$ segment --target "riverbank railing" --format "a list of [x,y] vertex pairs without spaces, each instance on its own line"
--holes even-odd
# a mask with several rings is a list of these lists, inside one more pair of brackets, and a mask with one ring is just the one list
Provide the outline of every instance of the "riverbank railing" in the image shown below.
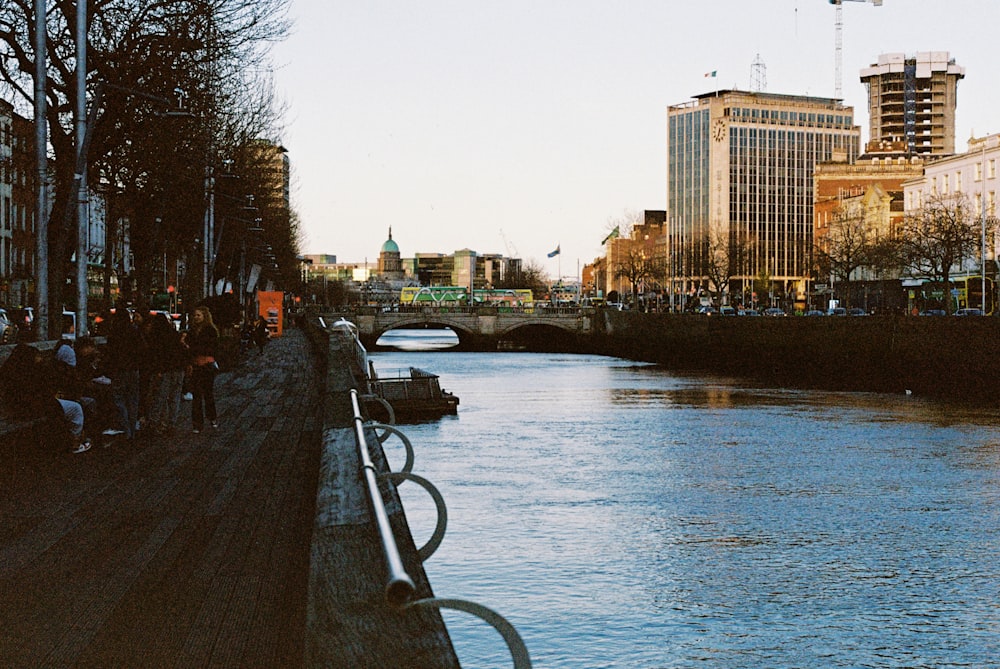
[[511,654],[514,669],[531,669],[531,661],[526,647],[515,627],[498,613],[478,603],[465,600],[433,597],[413,600],[415,589],[414,581],[405,569],[378,483],[380,477],[370,453],[366,430],[371,429],[380,445],[392,435],[399,437],[406,449],[406,460],[401,471],[388,473],[383,476],[394,485],[410,479],[421,486],[432,496],[438,511],[436,527],[431,537],[425,545],[416,551],[421,564],[434,553],[443,539],[447,522],[447,511],[443,498],[430,481],[413,473],[414,452],[410,441],[399,429],[392,425],[365,422],[361,408],[363,397],[355,388],[350,391],[357,449],[366,484],[371,510],[374,517],[387,568],[385,595],[387,603],[402,610],[421,607],[453,609],[475,615],[491,625],[499,632]]

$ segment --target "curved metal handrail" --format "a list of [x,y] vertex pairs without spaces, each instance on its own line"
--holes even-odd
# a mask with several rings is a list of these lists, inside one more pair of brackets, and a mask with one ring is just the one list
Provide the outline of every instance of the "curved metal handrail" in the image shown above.
[[396,484],[406,480],[411,480],[423,487],[431,496],[436,506],[438,514],[435,529],[431,537],[424,546],[418,549],[418,556],[423,564],[435,552],[443,540],[447,526],[447,508],[443,497],[438,489],[426,478],[406,471],[388,473],[385,477]]
[[368,448],[364,433],[366,427],[384,430],[385,439],[376,434],[381,445],[390,434],[396,434],[403,441],[407,455],[403,470],[384,474],[384,478],[395,484],[410,479],[425,488],[434,501],[439,515],[434,532],[425,545],[418,549],[418,556],[422,563],[435,552],[442,542],[447,527],[447,509],[441,492],[425,478],[412,473],[414,455],[412,445],[407,437],[394,426],[377,423],[365,423],[361,414],[359,392],[353,388],[350,392],[354,416],[356,441],[367,484],[372,511],[375,516],[389,575],[385,595],[389,604],[404,609],[411,607],[449,608],[469,613],[482,619],[499,632],[511,654],[515,669],[532,669],[531,661],[525,644],[514,626],[501,615],[483,605],[466,600],[438,598],[428,598],[412,601],[415,590],[414,582],[405,570],[378,486],[378,479]]
[[424,606],[436,608],[448,608],[469,613],[482,619],[491,625],[500,633],[510,652],[513,662],[514,669],[531,669],[532,664],[525,644],[514,626],[499,614],[492,610],[477,603],[465,600],[434,598],[426,598],[407,603],[405,608]]
[[350,392],[354,416],[356,443],[366,480],[370,503],[380,537],[388,572],[385,594],[387,601],[394,606],[401,606],[411,599],[415,591],[415,583],[405,570],[378,485],[376,469],[371,459],[364,433],[365,426],[361,414],[358,391],[353,388]]
[[[365,394],[360,397],[365,401],[379,402],[384,407],[388,415],[388,425],[395,425],[395,416],[394,411],[390,403],[383,398],[375,394]],[[377,435],[381,444],[383,443],[388,436],[387,433],[384,435]],[[379,425],[385,425],[380,423],[379,423]]]
[[[366,426],[376,431],[376,435],[380,443],[384,444],[390,435],[394,434],[399,437],[404,445],[406,453],[406,460],[400,472],[408,473],[412,471],[414,460],[414,451],[411,443],[404,433],[395,426],[381,423],[367,423]],[[378,430],[383,430],[382,435],[378,434]]]

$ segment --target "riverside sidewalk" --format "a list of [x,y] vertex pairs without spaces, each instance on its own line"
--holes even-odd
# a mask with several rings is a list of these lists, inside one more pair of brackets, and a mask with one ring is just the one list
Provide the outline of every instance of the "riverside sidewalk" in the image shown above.
[[0,667],[290,667],[303,665],[310,556],[322,435],[322,380],[302,331],[290,328],[282,338],[271,340],[260,357],[255,352],[216,380],[220,427],[195,436],[190,429],[190,403],[182,403],[182,419],[174,436],[151,438],[129,448],[123,441],[79,455],[26,453],[0,462],[0,662]]

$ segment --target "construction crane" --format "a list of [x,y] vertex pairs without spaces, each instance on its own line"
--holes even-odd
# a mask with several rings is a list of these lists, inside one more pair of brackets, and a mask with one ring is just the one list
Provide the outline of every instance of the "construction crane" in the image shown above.
[[504,243],[509,258],[517,258],[517,250],[508,240],[502,229],[500,229],[500,235]]
[[842,100],[842,62],[843,2],[847,1],[854,2],[869,2],[876,6],[882,6],[882,0],[828,0],[830,4],[835,5],[835,97]]

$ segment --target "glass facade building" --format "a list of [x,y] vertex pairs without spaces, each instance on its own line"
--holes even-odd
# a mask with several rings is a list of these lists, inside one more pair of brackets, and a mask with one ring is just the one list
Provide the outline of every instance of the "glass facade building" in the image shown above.
[[739,301],[757,279],[770,281],[769,292],[787,302],[799,301],[807,291],[812,268],[813,218],[813,172],[816,164],[837,157],[853,161],[859,153],[860,128],[854,125],[853,109],[834,99],[726,90],[700,96],[688,103],[668,108],[667,159],[668,260],[671,289],[677,293],[709,288],[709,278],[722,264],[724,276],[728,276],[728,292]]

